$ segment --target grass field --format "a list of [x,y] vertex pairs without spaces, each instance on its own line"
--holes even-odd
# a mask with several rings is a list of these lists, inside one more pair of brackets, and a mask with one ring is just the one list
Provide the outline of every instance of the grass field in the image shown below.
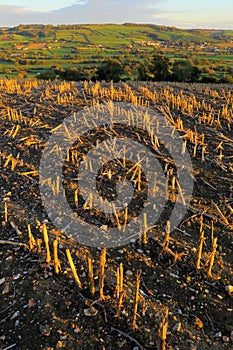
[[[19,72],[26,72],[29,77],[33,77],[39,72],[54,65],[62,67],[70,67],[79,66],[84,67],[90,63],[93,66],[97,66],[105,58],[111,56],[122,56],[126,62],[129,57],[131,60],[142,61],[143,56],[150,53],[154,50],[158,50],[175,60],[184,57],[188,55],[191,59],[200,61],[206,59],[221,66],[230,67],[233,65],[233,52],[232,47],[233,31],[185,30],[161,26],[128,24],[122,25],[106,24],[104,25],[79,25],[59,26],[23,25],[13,28],[0,28],[0,76],[17,76]],[[221,74],[218,66],[215,73]],[[202,66],[201,61],[198,65]]]

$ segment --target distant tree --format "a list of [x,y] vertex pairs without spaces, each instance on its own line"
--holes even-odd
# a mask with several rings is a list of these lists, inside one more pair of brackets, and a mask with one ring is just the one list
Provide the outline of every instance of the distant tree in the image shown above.
[[130,57],[127,57],[123,66],[124,68],[124,79],[127,80],[133,80],[137,79],[138,75],[138,73],[140,66],[141,66],[139,62],[135,61],[130,59]]
[[166,81],[170,79],[170,66],[171,64],[170,59],[160,54],[157,54],[157,53],[153,55],[152,58],[150,65],[150,69],[154,76],[153,75],[153,80],[156,81]]
[[154,74],[152,72],[152,68],[149,63],[143,63],[145,64],[141,64],[138,69],[138,80],[141,81],[153,81],[154,77]]
[[119,82],[121,79],[122,74],[123,76],[124,71],[122,63],[119,60],[115,59],[110,59],[110,58],[106,60],[97,68],[95,79],[98,80],[104,80],[109,81],[113,80],[115,82]]
[[143,81],[165,81],[169,80],[171,76],[170,67],[171,64],[170,59],[158,53],[156,53],[151,56],[145,56],[143,64],[140,65],[138,69],[138,80]]
[[178,60],[174,62],[172,69],[172,80],[179,82],[196,82],[199,80],[200,74],[201,73],[198,67],[192,65],[190,61],[186,60]]
[[193,66],[192,69],[191,78],[191,82],[198,82],[201,74],[201,70],[196,66]]

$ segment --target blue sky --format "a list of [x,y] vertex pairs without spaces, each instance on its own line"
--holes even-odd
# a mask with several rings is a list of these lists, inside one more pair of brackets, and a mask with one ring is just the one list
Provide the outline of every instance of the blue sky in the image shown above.
[[7,0],[0,0],[0,26],[14,26],[23,23],[49,23],[53,24],[74,23],[122,23],[126,22],[147,23],[152,23],[162,25],[172,25],[183,28],[220,28],[233,29],[233,0],[224,0],[220,1],[214,0],[125,0],[81,0],[77,1],[71,0]]

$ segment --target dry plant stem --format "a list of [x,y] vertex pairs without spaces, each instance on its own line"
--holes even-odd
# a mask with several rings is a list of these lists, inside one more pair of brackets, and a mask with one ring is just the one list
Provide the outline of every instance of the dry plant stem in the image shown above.
[[93,269],[92,258],[90,257],[88,257],[88,269],[89,285],[90,293],[92,297],[94,297],[95,291],[94,280]]
[[73,274],[75,280],[79,288],[82,289],[82,285],[77,272],[72,258],[71,254],[69,249],[66,249],[66,253],[68,260],[69,263]]
[[22,247],[26,248],[28,247],[27,244],[23,243],[10,241],[6,240],[0,240],[0,244],[3,245],[10,245]]
[[104,299],[104,285],[105,271],[106,255],[106,248],[103,248],[100,254],[100,274],[99,285],[99,289],[100,299]]
[[165,251],[168,250],[170,238],[170,221],[167,221],[167,225],[165,235],[164,248],[163,248]]
[[128,217],[128,205],[125,209],[124,214],[124,220],[123,227],[123,231],[124,233],[126,228]]
[[17,343],[13,344],[9,346],[8,347],[3,349],[4,350],[9,350],[15,347],[17,344],[15,344]]
[[120,270],[121,269],[117,268],[116,277],[116,296],[119,301],[120,286]]
[[214,222],[212,219],[211,226],[211,236],[212,246],[214,242]]
[[176,189],[176,185],[175,187],[176,182],[176,178],[174,175],[172,178],[172,202],[176,202],[176,190],[175,192]]
[[123,303],[124,292],[123,287],[123,265],[122,262],[117,270],[117,292],[118,304],[116,317],[120,315],[120,311]]
[[148,242],[147,237],[147,227],[148,229],[147,224],[147,213],[144,213],[143,216],[143,244],[146,244]]
[[94,194],[90,193],[89,200],[89,209],[92,209],[93,203],[93,195]]
[[202,147],[202,157],[201,159],[204,163],[205,159],[205,153],[206,147],[204,144]]
[[166,348],[167,328],[168,330],[168,308],[166,308],[165,315],[162,319],[161,325],[160,326],[160,330],[159,334],[161,343],[160,344],[160,350],[165,350]]
[[123,300],[125,293],[123,290],[121,293],[120,291],[118,302],[117,308],[116,317],[119,317],[121,312],[121,309],[123,304]]
[[212,270],[214,262],[216,252],[217,248],[217,238],[214,238],[213,242],[212,251],[210,255],[209,264],[207,273],[208,277],[213,277],[212,274]]
[[29,249],[32,250],[35,248],[36,244],[36,242],[31,232],[31,227],[29,223],[28,225],[28,229],[29,245]]
[[187,143],[187,139],[186,138],[182,146],[182,155],[185,154],[186,150]]
[[47,230],[46,224],[43,224],[43,235],[45,244],[46,252],[46,262],[49,263],[51,262],[51,258],[49,244],[49,240]]
[[22,233],[14,223],[13,221],[10,221],[10,224],[13,229],[14,229],[17,234],[17,235],[21,236],[22,234]]
[[229,225],[229,223],[227,219],[224,215],[220,209],[214,201],[212,201],[213,204],[216,209],[222,218],[224,223],[227,225]]
[[56,178],[56,194],[58,195],[59,194],[60,182],[60,178],[58,175]]
[[200,218],[200,230],[199,228],[200,235],[202,233],[203,229],[203,215],[201,215]]
[[204,232],[203,230],[200,234],[200,237],[197,250],[197,256],[196,267],[198,270],[201,269],[201,262],[202,252],[204,240],[205,240],[204,236]]
[[42,239],[37,238],[36,240],[37,252],[40,253],[42,252],[41,247]]
[[169,174],[167,171],[166,180],[165,186],[166,192],[166,200],[169,200]]
[[135,294],[134,305],[133,314],[132,329],[135,330],[136,326],[137,314],[139,299],[139,290],[141,274],[141,270],[138,270],[137,273],[136,277]]
[[116,220],[118,229],[121,230],[121,225],[119,219],[118,214],[116,210],[116,207],[113,203],[114,216]]
[[8,210],[7,203],[5,200],[4,205],[4,218],[5,224],[8,220]]
[[77,207],[78,205],[78,190],[75,190],[74,193],[74,202]]
[[179,193],[181,197],[183,205],[186,206],[185,198],[184,198],[180,184],[178,179],[176,177],[176,181]]
[[120,276],[119,280],[119,284],[120,290],[119,288],[120,293],[123,292],[123,277],[124,279],[123,273],[124,273],[123,269],[123,265],[124,264],[120,263],[119,272],[119,278]]
[[56,238],[53,242],[54,258],[54,265],[55,273],[58,274],[59,274],[60,270],[61,272],[61,267],[60,262],[58,256],[58,241]]
[[14,158],[12,158],[11,161],[12,162],[11,167],[11,171],[15,171],[15,168],[18,163],[19,163],[18,159]]
[[138,182],[137,180],[138,185],[138,189],[140,192],[141,188],[141,168],[142,167],[138,166]]

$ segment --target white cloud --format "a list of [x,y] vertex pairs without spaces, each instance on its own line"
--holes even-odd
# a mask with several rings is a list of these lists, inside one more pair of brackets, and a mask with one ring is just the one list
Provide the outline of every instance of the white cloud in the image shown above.
[[14,6],[0,5],[0,26],[15,26],[22,23],[36,23],[38,19],[39,20],[40,16],[40,12],[33,12],[19,6]]
[[0,5],[0,17],[1,21],[3,17],[5,14],[12,14],[10,15],[18,14],[23,15],[28,13],[31,12],[22,7],[18,6],[12,6],[4,5]]
[[[161,2],[161,0],[146,0],[142,1],[138,0],[137,1],[133,0],[117,0],[113,1],[105,0],[90,0],[83,4],[79,4],[67,7],[56,11],[52,11],[51,14],[57,16],[57,21],[68,23],[68,22],[89,23],[110,23],[115,22],[120,23],[129,21],[140,22],[145,22],[152,21],[153,19],[151,8],[154,5]],[[156,9],[152,11],[156,14]]]
[[146,0],[142,1],[138,0],[117,0],[113,1],[107,0],[83,0],[81,1],[77,1],[75,5],[68,6],[60,9],[47,12],[31,11],[19,6],[0,5],[0,26],[14,26],[23,23],[51,23],[55,24],[72,23],[120,23],[132,21],[133,22],[153,22],[153,14],[160,13],[164,11],[152,9],[157,3],[161,3],[163,0]]
[[[29,10],[21,6],[0,5],[0,26],[15,26],[19,24],[40,23],[58,24],[87,23],[122,23],[126,22],[145,23],[151,23],[181,27],[186,28],[195,28],[200,27],[205,28],[209,27],[216,28],[233,28],[232,22],[230,17],[231,13],[227,13],[219,18],[211,18],[213,13],[197,10],[184,11],[178,9],[168,10],[170,0],[80,0],[74,1],[69,1],[76,4],[55,10],[44,12]],[[167,4],[167,10],[162,9]],[[60,3],[64,3],[62,0]]]

